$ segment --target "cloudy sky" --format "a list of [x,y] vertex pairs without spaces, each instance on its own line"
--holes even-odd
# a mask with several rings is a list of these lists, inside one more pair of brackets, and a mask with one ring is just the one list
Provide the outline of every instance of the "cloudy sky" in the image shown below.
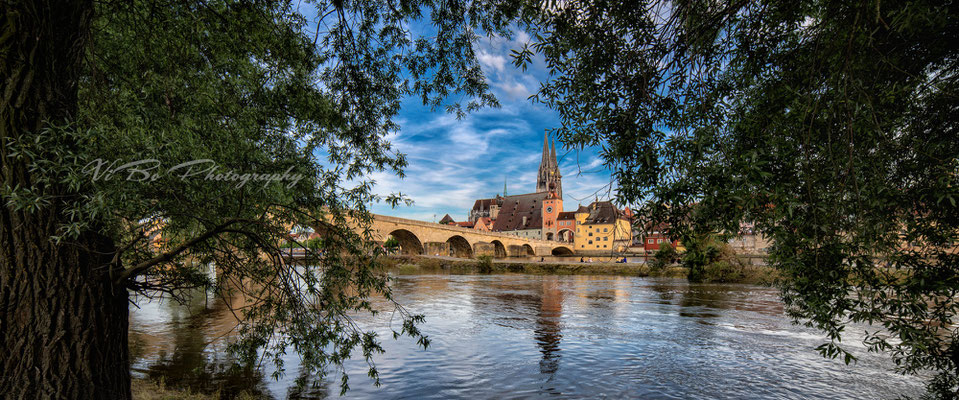
[[[475,200],[502,194],[505,177],[510,195],[535,191],[537,171],[541,157],[544,130],[559,127],[558,114],[540,104],[534,104],[527,99],[539,86],[540,79],[546,76],[543,61],[538,59],[525,72],[511,65],[510,51],[526,38],[522,32],[511,40],[500,38],[484,41],[478,51],[478,58],[490,84],[502,107],[474,112],[460,120],[442,111],[432,112],[414,100],[407,101],[397,119],[402,129],[389,139],[409,159],[405,179],[386,173],[374,174],[376,193],[382,195],[401,192],[415,201],[413,206],[399,206],[393,209],[383,203],[373,205],[375,213],[429,221],[438,220],[448,213],[457,221],[464,221]],[[587,204],[597,195],[604,197],[610,184],[610,174],[603,166],[594,149],[571,150],[557,142],[557,156],[563,177],[564,209],[574,211],[578,203]]]

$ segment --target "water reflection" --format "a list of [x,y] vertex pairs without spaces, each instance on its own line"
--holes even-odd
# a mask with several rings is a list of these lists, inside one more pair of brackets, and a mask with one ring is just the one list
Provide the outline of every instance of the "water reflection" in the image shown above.
[[[387,352],[376,359],[383,385],[377,389],[365,378],[366,364],[359,359],[344,365],[351,377],[349,398],[501,398],[505,397],[784,398],[889,398],[920,393],[921,381],[893,374],[889,360],[852,345],[851,349],[862,359],[855,367],[820,358],[813,350],[823,339],[818,333],[791,325],[784,315],[775,289],[736,285],[693,285],[680,280],[598,276],[456,275],[411,275],[398,277],[394,284],[394,296],[412,312],[426,314],[427,322],[421,329],[434,340],[430,350],[419,349],[412,340],[388,340],[388,313],[376,318],[357,316],[357,322],[380,333]],[[226,301],[209,299],[201,293],[189,304],[145,303],[132,312],[131,347],[135,356],[134,372],[176,386],[188,386],[204,392],[219,390],[225,399],[242,392],[276,398],[337,398],[338,380],[322,381],[301,374],[295,354],[285,357],[287,374],[275,382],[268,367],[260,372],[230,368],[231,360],[224,354],[222,337],[229,337],[235,321]],[[313,383],[299,390],[292,385],[297,378]]]
[[549,376],[548,381],[553,380],[553,375],[558,369],[561,356],[560,351],[560,342],[562,338],[561,325],[563,294],[557,283],[557,277],[551,276],[545,278],[542,283],[542,289],[540,299],[539,311],[536,321],[536,328],[534,332],[534,337],[541,350],[542,356],[540,363],[540,372]]

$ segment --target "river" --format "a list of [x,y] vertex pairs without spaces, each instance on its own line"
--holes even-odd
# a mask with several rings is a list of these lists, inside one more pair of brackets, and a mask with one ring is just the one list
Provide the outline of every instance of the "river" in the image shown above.
[[[431,338],[431,346],[425,351],[408,338],[393,340],[383,318],[359,318],[360,322],[380,332],[386,353],[375,358],[382,385],[375,388],[366,376],[366,364],[360,360],[346,364],[351,388],[346,398],[555,398],[748,399],[883,399],[922,394],[923,382],[919,378],[897,375],[887,355],[868,353],[856,340],[866,327],[851,326],[844,342],[860,359],[847,367],[842,361],[823,359],[814,349],[825,340],[818,332],[789,323],[776,289],[746,285],[690,284],[684,280],[605,276],[480,275],[399,275],[392,286],[397,300],[412,312],[427,315],[421,330]],[[268,365],[260,373],[233,369],[223,347],[234,325],[234,317],[225,305],[200,294],[184,305],[168,301],[138,301],[138,308],[131,306],[130,336],[134,376],[162,379],[169,385],[208,391],[218,389],[225,398],[240,391],[271,398],[336,398],[339,394],[338,374],[300,391],[291,389],[298,374],[295,354],[286,357],[286,375],[274,380]]]

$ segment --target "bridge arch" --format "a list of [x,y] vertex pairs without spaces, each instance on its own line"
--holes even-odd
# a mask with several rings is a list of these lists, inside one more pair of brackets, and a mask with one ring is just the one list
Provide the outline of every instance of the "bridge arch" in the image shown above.
[[569,229],[561,229],[557,234],[557,240],[561,242],[573,243],[573,231]]
[[552,249],[551,254],[555,256],[562,256],[573,255],[573,251],[569,248],[564,246],[559,246]]
[[535,254],[534,250],[532,246],[528,244],[525,244],[521,247],[523,247],[525,251],[527,256],[534,256]]
[[473,258],[473,251],[472,247],[468,241],[462,236],[458,235],[454,235],[445,241],[449,244],[450,255],[454,257],[461,258]]
[[491,242],[494,246],[494,258],[506,258],[507,254],[506,249],[502,242],[498,240],[494,240]]
[[388,234],[399,242],[402,253],[410,255],[418,255],[423,254],[424,251],[422,243],[414,233],[404,229],[397,229]]

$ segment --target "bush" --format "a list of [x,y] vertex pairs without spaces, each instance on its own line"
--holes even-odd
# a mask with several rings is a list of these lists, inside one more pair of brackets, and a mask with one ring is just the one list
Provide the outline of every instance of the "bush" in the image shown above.
[[483,273],[492,273],[492,265],[493,257],[489,255],[481,255],[477,257],[477,266],[478,272]]
[[714,234],[695,234],[684,241],[687,249],[681,261],[682,266],[688,269],[688,279],[692,282],[738,282],[742,280],[744,266],[742,262],[725,242],[718,239]]
[[677,257],[677,253],[670,243],[663,243],[655,254],[650,266],[651,270],[661,270],[672,264]]

